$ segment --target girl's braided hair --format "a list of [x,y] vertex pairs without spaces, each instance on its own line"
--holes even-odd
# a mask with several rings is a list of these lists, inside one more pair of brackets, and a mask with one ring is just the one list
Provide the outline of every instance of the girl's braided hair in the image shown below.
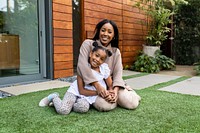
[[106,52],[106,53],[108,57],[112,56],[112,52],[107,49],[102,47],[103,46],[99,46],[97,42],[95,40],[93,43],[94,49],[93,47],[92,52],[94,52],[98,50],[99,49],[100,49]]

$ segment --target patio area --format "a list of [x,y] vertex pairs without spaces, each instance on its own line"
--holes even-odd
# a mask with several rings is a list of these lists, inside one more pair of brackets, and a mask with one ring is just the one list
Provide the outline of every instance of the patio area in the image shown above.
[[170,75],[179,76],[188,76],[193,77],[191,76],[196,76],[196,73],[194,69],[194,66],[182,65],[176,65],[176,70],[175,71],[169,70],[160,71],[158,74]]
[[[48,81],[35,83],[26,84],[22,84],[14,85],[6,87],[0,88],[0,98],[9,97],[27,93],[35,92],[39,91],[46,90],[63,87],[70,86],[71,83],[72,82],[67,79],[71,79],[70,77],[68,78],[60,78],[62,79]],[[191,77],[195,76],[195,71],[193,70],[194,66],[187,66],[177,65],[175,70],[174,71],[170,70],[160,71],[159,73],[153,74],[149,74],[152,75],[155,79],[156,81],[157,77],[160,81],[161,82],[165,82],[167,76],[167,82],[169,80],[171,80],[182,76],[186,76]],[[134,75],[140,74],[140,72],[130,71],[124,70],[123,72],[123,76]],[[136,83],[140,81],[132,81],[137,79],[135,78],[131,79],[130,84],[134,85],[132,87],[134,88],[139,85],[139,89],[140,88],[142,87],[140,83]],[[154,83],[146,83],[146,86],[144,87],[148,87],[148,84],[150,85],[157,84],[157,82]],[[145,80],[146,82],[145,76],[140,77],[142,78],[141,81]],[[166,75],[166,76],[162,76],[162,75]],[[158,78],[159,77],[161,78]]]

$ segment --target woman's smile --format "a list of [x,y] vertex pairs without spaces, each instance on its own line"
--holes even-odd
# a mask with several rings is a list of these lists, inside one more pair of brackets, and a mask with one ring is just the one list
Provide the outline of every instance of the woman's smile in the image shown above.
[[105,23],[107,24],[104,24],[100,30],[99,38],[100,38],[101,43],[105,46],[107,46],[113,38],[114,36],[114,30],[111,24],[109,23]]

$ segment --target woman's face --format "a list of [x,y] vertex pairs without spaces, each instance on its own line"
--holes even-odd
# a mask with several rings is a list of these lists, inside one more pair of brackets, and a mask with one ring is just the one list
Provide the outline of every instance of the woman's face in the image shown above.
[[103,25],[100,30],[99,38],[101,42],[104,46],[107,46],[113,38],[114,36],[114,31],[113,26],[109,23],[107,23]]

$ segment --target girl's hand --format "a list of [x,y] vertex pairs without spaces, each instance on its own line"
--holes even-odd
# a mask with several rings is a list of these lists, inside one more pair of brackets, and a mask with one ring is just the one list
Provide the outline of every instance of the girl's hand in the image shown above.
[[110,89],[109,92],[109,93],[111,96],[111,100],[108,102],[115,103],[117,101],[118,97],[118,93],[119,87],[114,87],[114,89]]
[[97,94],[103,98],[108,97],[109,93],[105,88],[100,85],[96,87],[97,93]]
[[105,98],[109,96],[109,92],[102,87],[101,90],[100,88],[98,92],[97,90],[98,95],[102,97],[103,98]]
[[104,98],[107,102],[114,103],[118,100],[115,98],[115,94],[114,91],[109,90],[109,95],[108,96]]
[[94,82],[93,84],[96,89],[97,93],[97,94],[103,98],[107,97],[109,95],[108,91],[97,82]]
[[118,89],[113,89],[115,90],[111,89],[107,91],[110,93],[108,94],[110,95],[104,98],[107,102],[113,103],[117,102],[118,94]]

